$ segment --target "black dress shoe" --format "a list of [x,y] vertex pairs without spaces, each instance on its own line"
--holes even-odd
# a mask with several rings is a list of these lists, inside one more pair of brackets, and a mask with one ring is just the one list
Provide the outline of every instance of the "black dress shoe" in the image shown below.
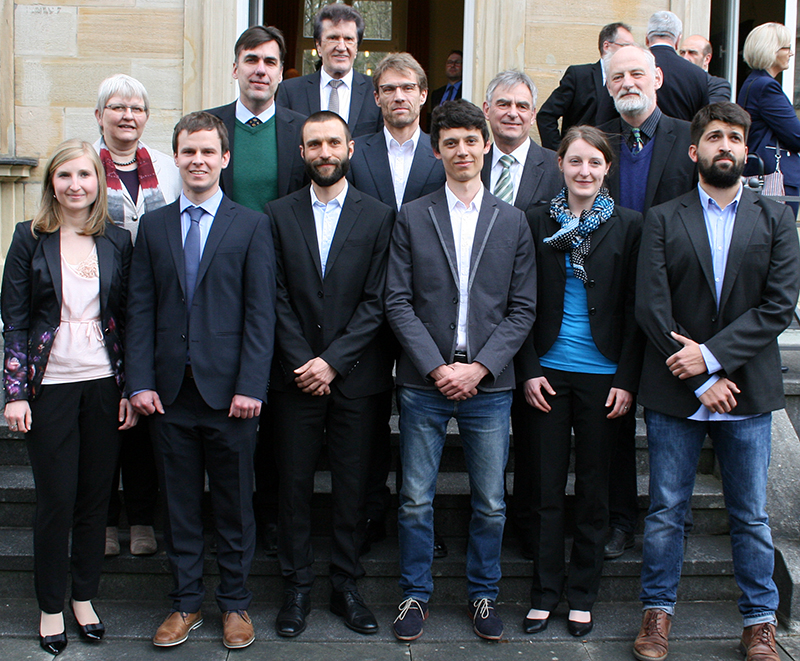
[[278,538],[277,523],[264,523],[259,530],[260,534],[259,535],[261,544],[267,556],[276,556],[278,552]]
[[547,629],[549,618],[549,616],[545,618],[537,619],[526,617],[523,622],[523,629],[526,634],[533,634],[541,632]]
[[79,634],[81,639],[86,642],[98,642],[102,640],[105,632],[105,627],[101,619],[99,622],[85,625],[80,624],[74,611],[74,605],[71,604],[72,611],[79,628]]
[[378,632],[379,626],[373,614],[365,604],[358,591],[349,591],[345,592],[333,591],[331,595],[330,610],[333,614],[343,617],[347,627],[354,631],[364,634],[371,634]]
[[438,533],[434,532],[434,538],[433,557],[438,559],[442,558],[447,557],[448,553],[448,548],[442,537],[440,537]]
[[310,611],[310,595],[306,593],[301,593],[296,590],[287,590],[285,593],[284,602],[276,618],[276,630],[279,635],[286,637],[295,637],[304,631],[306,627],[306,619]]
[[614,559],[623,555],[626,549],[634,548],[634,532],[626,532],[617,528],[611,528],[609,536],[604,549],[604,559]]
[[386,538],[386,530],[385,521],[382,519],[367,519],[366,523],[364,541],[360,551],[360,555],[363,555],[369,552],[372,544],[382,541]]
[[591,619],[587,622],[579,622],[571,620],[568,620],[567,627],[570,634],[575,637],[583,637],[592,631],[593,627],[593,620]]
[[67,646],[68,641],[66,635],[66,631],[55,635],[45,636],[38,635],[41,648],[45,651],[53,655],[57,655],[64,651]]

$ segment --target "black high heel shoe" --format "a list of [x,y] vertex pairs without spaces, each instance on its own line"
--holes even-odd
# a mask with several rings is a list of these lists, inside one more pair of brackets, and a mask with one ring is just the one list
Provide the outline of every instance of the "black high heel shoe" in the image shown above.
[[98,642],[102,640],[105,632],[105,627],[102,621],[95,623],[85,625],[81,625],[74,613],[74,604],[71,602],[72,611],[79,628],[79,634],[81,639],[86,642]]
[[591,619],[587,622],[580,622],[573,620],[568,620],[567,627],[570,634],[575,637],[583,637],[592,631],[593,627],[593,619]]
[[42,649],[47,652],[55,656],[64,651],[67,646],[68,641],[66,635],[66,631],[58,634],[47,636],[39,635],[39,642]]

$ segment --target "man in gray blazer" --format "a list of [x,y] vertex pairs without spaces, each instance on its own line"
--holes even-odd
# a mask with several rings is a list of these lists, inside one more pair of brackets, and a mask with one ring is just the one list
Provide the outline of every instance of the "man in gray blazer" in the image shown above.
[[476,635],[493,641],[502,637],[503,625],[494,608],[500,576],[500,554],[505,520],[504,471],[508,455],[510,406],[515,383],[513,358],[533,325],[536,293],[534,253],[530,232],[523,212],[497,199],[483,187],[480,177],[484,157],[490,148],[488,127],[480,109],[465,100],[455,100],[433,109],[431,143],[437,158],[442,160],[447,180],[444,188],[401,207],[390,246],[385,305],[387,318],[402,347],[396,371],[400,421],[400,449],[403,474],[398,521],[403,602],[392,629],[399,640],[413,640],[421,636],[433,584],[431,569],[433,554],[433,496],[448,420],[453,416],[458,422],[472,489],[473,509],[466,564],[470,610]]
[[792,210],[741,187],[750,119],[746,111],[728,101],[701,108],[692,122],[690,157],[699,164],[700,184],[694,190],[649,211],[644,227],[637,271],[636,318],[647,338],[639,398],[645,409],[648,437],[651,501],[644,532],[641,599],[644,607],[643,623],[634,645],[634,656],[643,661],[665,659],[683,557],[682,534],[684,517],[691,499],[699,454],[707,435],[711,436],[720,466],[730,523],[734,575],[743,594],[738,602],[743,621],[742,645],[749,661],[778,661],[774,619],[780,596],[773,580],[774,550],[766,510],[766,490],[771,438],[771,411],[785,407],[777,336],[791,323],[800,285],[800,251]]

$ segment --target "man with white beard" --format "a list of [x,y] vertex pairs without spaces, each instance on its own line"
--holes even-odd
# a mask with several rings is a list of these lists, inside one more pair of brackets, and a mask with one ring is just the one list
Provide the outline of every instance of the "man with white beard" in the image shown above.
[[[650,207],[668,201],[693,189],[697,182],[696,165],[689,157],[690,123],[664,115],[656,104],[656,91],[662,84],[662,72],[656,66],[654,57],[648,49],[634,45],[622,47],[604,57],[608,89],[620,117],[598,127],[608,134],[616,155],[615,166],[605,180],[610,193],[618,205],[646,214]],[[635,404],[623,419],[611,465],[609,496],[609,530],[604,554],[606,559],[617,558],[634,545],[634,533],[638,511],[635,454]],[[692,526],[689,518],[687,529]]]

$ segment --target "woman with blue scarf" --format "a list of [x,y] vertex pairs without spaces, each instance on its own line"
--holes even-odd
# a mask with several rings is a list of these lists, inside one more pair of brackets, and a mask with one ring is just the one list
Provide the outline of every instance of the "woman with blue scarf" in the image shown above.
[[[642,366],[643,338],[634,320],[635,273],[643,219],[640,213],[617,207],[603,184],[612,163],[613,151],[602,132],[590,126],[571,127],[559,145],[558,160],[566,186],[550,205],[530,209],[527,215],[537,252],[537,316],[532,332],[514,362],[518,373],[517,405],[525,408],[525,424],[514,435],[528,435],[531,450],[529,466],[517,465],[515,471],[531,471],[532,491],[534,570],[530,610],[523,624],[526,633],[543,632],[563,593],[569,605],[568,630],[573,636],[585,636],[593,627],[591,612],[599,590],[608,513],[608,480],[611,451],[620,418],[632,408]],[[565,493],[570,463],[572,429],[575,437],[575,522],[569,568],[565,565]]]

